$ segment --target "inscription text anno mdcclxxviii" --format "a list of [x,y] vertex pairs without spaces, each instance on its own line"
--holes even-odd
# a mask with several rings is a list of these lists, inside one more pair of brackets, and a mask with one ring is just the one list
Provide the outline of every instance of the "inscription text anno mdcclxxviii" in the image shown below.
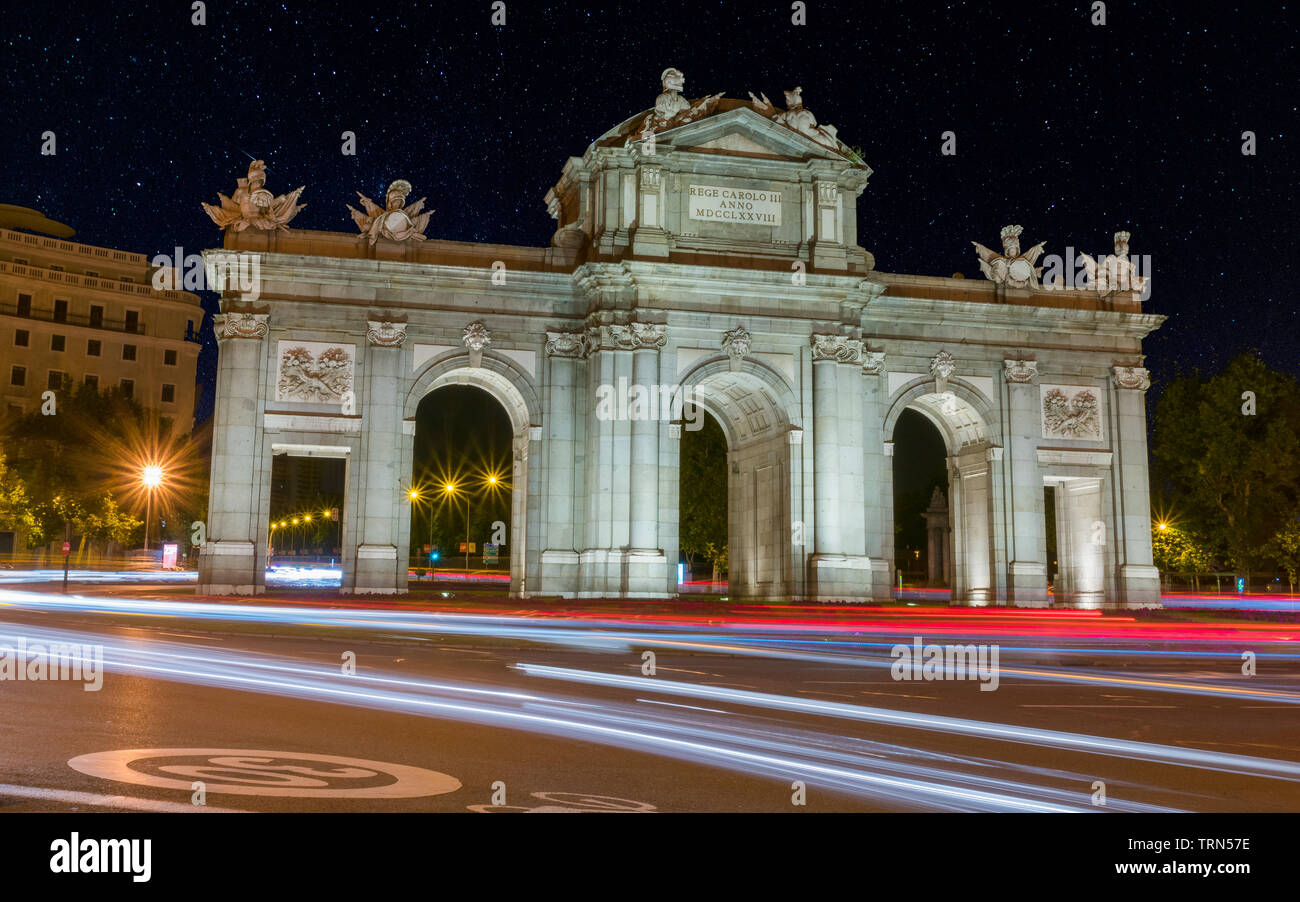
[[781,193],[774,191],[743,189],[713,186],[689,185],[689,218],[698,220],[773,226],[781,226]]

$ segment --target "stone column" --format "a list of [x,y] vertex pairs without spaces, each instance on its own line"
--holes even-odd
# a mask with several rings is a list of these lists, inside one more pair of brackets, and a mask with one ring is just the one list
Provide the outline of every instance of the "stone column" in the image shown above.
[[214,328],[219,344],[219,355],[214,420],[207,539],[200,550],[198,594],[259,594],[264,591],[266,559],[265,528],[259,521],[268,493],[269,460],[264,460],[263,419],[265,406],[261,392],[270,316],[248,305],[231,303],[225,313],[214,316]]
[[843,203],[840,187],[836,182],[828,179],[818,179],[814,185],[816,197],[815,239],[812,243],[812,266],[819,270],[844,270],[848,268],[847,251],[843,238]]
[[1000,466],[1005,488],[1008,562],[1007,603],[1024,607],[1044,607],[1048,606],[1045,519],[1043,492],[1043,479],[1037,457],[1037,450],[1041,433],[1041,404],[1036,380],[1038,373],[1036,360],[1005,359],[1004,364],[1006,398],[1002,437],[1004,453]]
[[358,538],[354,568],[355,578],[351,591],[356,593],[403,594],[407,591],[407,537],[400,534],[400,507],[408,502],[400,464],[402,442],[412,440],[403,434],[401,404],[404,386],[402,345],[406,336],[406,321],[370,321],[364,363],[364,385],[361,406],[363,419],[358,466],[359,482],[357,522]]
[[953,603],[984,607],[994,601],[994,593],[991,555],[990,510],[992,502],[989,453],[985,447],[975,446],[950,458],[950,465],[954,539],[957,572],[953,595]]
[[872,595],[875,600],[885,602],[892,600],[892,578],[890,565],[893,558],[894,535],[892,517],[892,459],[886,455],[884,428],[885,404],[888,395],[884,353],[879,351],[863,351],[861,400],[862,498],[865,524],[863,550],[870,562]]
[[669,252],[669,236],[664,227],[664,213],[663,170],[659,165],[642,161],[637,168],[637,216],[635,228],[632,234],[632,252],[638,256],[668,257]]
[[1117,367],[1112,368],[1114,423],[1112,439],[1115,452],[1113,464],[1116,504],[1115,519],[1118,535],[1115,543],[1119,559],[1119,604],[1132,608],[1160,606],[1161,595],[1158,569],[1153,565],[1145,403],[1145,392],[1150,386],[1149,372],[1141,367]]
[[549,332],[545,348],[547,375],[545,422],[545,440],[542,450],[545,478],[542,488],[545,505],[541,522],[545,537],[541,557],[540,584],[530,590],[536,594],[575,597],[577,592],[578,562],[576,527],[576,441],[578,381],[585,351],[582,332]]
[[[861,474],[854,471],[862,464],[861,427],[862,406],[856,388],[860,388],[861,341],[838,335],[812,335],[813,368],[814,516],[814,554],[810,561],[813,598],[822,601],[862,600],[871,597],[871,562],[863,552]],[[843,369],[851,369],[854,380],[840,375]],[[846,530],[846,516],[851,517],[854,523]]]
[[[587,506],[586,535],[579,559],[579,595],[583,597],[667,597],[670,593],[667,561],[658,543],[658,431],[657,410],[650,409],[651,387],[657,383],[659,350],[667,341],[662,325],[635,323],[590,326],[584,338],[588,354],[588,387],[592,400],[585,459]],[[634,367],[633,355],[640,349],[654,352]],[[636,541],[650,542],[649,548],[637,547]]]
[[661,405],[659,397],[659,349],[667,342],[663,326],[634,324],[637,337],[637,347],[633,354],[633,385],[640,391],[645,407],[631,425],[631,456],[630,553],[660,556],[658,532],[659,510],[659,434],[661,427],[659,416]]

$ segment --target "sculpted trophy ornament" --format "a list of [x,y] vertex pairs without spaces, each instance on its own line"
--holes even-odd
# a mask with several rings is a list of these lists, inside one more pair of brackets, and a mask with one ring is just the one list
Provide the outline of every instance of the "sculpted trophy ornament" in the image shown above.
[[361,192],[357,193],[365,209],[364,213],[348,205],[352,217],[363,235],[367,236],[369,244],[373,246],[381,235],[397,242],[426,240],[424,233],[433,210],[422,212],[426,198],[422,198],[406,208],[406,199],[413,187],[410,182],[400,179],[391,183],[386,193],[386,207],[381,208]]
[[229,228],[237,232],[251,228],[263,230],[287,230],[289,222],[306,206],[295,203],[306,186],[302,186],[288,194],[275,197],[265,188],[266,170],[264,160],[254,160],[249,166],[247,178],[237,178],[237,187],[232,198],[219,193],[220,206],[203,203],[203,208],[214,222],[222,229]]
[[662,93],[658,95],[652,110],[645,120],[644,130],[655,133],[694,121],[710,114],[723,94],[719,93],[702,98],[693,104],[681,95],[685,82],[685,76],[680,70],[671,67],[664,70],[661,74]]
[[1000,254],[972,240],[977,253],[981,270],[988,279],[1004,287],[1023,288],[1037,286],[1041,268],[1034,265],[1043,252],[1046,242],[1041,242],[1023,253],[1020,249],[1020,237],[1024,227],[1017,225],[1007,225],[1000,232],[1004,252]]
[[1081,254],[1090,284],[1099,295],[1104,296],[1117,292],[1134,292],[1140,294],[1145,293],[1150,278],[1137,276],[1137,266],[1129,257],[1129,241],[1132,235],[1126,231],[1119,231],[1114,234],[1114,254],[1106,257],[1100,263],[1089,255]]
[[784,92],[787,109],[779,114],[766,95],[761,92],[758,98],[750,91],[751,107],[757,112],[831,149],[841,153],[845,152],[848,148],[838,139],[836,127],[829,124],[819,125],[814,114],[802,105],[802,88],[798,86],[792,90]]

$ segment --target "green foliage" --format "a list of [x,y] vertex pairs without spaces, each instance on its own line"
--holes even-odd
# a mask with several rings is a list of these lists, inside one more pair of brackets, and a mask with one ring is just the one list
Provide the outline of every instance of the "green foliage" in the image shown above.
[[695,558],[700,557],[721,573],[727,566],[727,451],[726,438],[717,422],[710,415],[703,418],[703,428],[697,431],[684,431],[681,446],[680,548],[693,570]]
[[1293,517],[1286,522],[1272,538],[1265,549],[1286,572],[1290,583],[1293,587],[1299,581],[1300,567],[1300,519]]
[[37,524],[33,502],[28,494],[26,484],[18,474],[7,465],[4,454],[0,454],[0,527],[29,533],[36,528]]
[[[1207,379],[1194,372],[1175,379],[1166,387],[1156,409],[1152,467],[1156,483],[1167,493],[1163,501],[1178,513],[1179,520],[1237,568],[1248,573],[1269,563],[1268,541],[1281,527],[1285,512],[1295,510],[1300,499],[1300,393],[1294,378],[1270,369],[1255,355],[1248,353],[1235,357],[1221,372]],[[1246,414],[1244,392],[1253,392],[1256,408],[1254,415]]]
[[1156,566],[1163,572],[1175,573],[1190,579],[1198,574],[1211,571],[1213,562],[1213,555],[1207,545],[1197,537],[1186,531],[1167,524],[1163,530],[1153,524],[1152,531],[1153,552]]

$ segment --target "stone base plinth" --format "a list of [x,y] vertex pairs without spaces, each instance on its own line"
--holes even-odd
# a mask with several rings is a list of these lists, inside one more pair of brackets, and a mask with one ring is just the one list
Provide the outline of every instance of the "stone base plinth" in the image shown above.
[[1037,608],[1049,607],[1050,602],[1047,588],[1046,565],[1040,562],[1011,562],[1009,570],[1007,603],[1016,607]]
[[196,595],[252,595],[265,593],[265,567],[260,565],[253,541],[215,541],[206,543],[201,547],[199,557],[199,576]]
[[578,579],[578,598],[672,598],[676,594],[669,591],[669,565],[665,554],[660,550],[587,549],[579,554]]
[[1120,588],[1116,606],[1128,609],[1149,608],[1162,608],[1160,578],[1158,568],[1148,565],[1127,565],[1120,568]]
[[870,558],[862,556],[816,554],[809,559],[809,569],[810,601],[838,603],[850,602],[858,603],[872,600],[872,563]]

